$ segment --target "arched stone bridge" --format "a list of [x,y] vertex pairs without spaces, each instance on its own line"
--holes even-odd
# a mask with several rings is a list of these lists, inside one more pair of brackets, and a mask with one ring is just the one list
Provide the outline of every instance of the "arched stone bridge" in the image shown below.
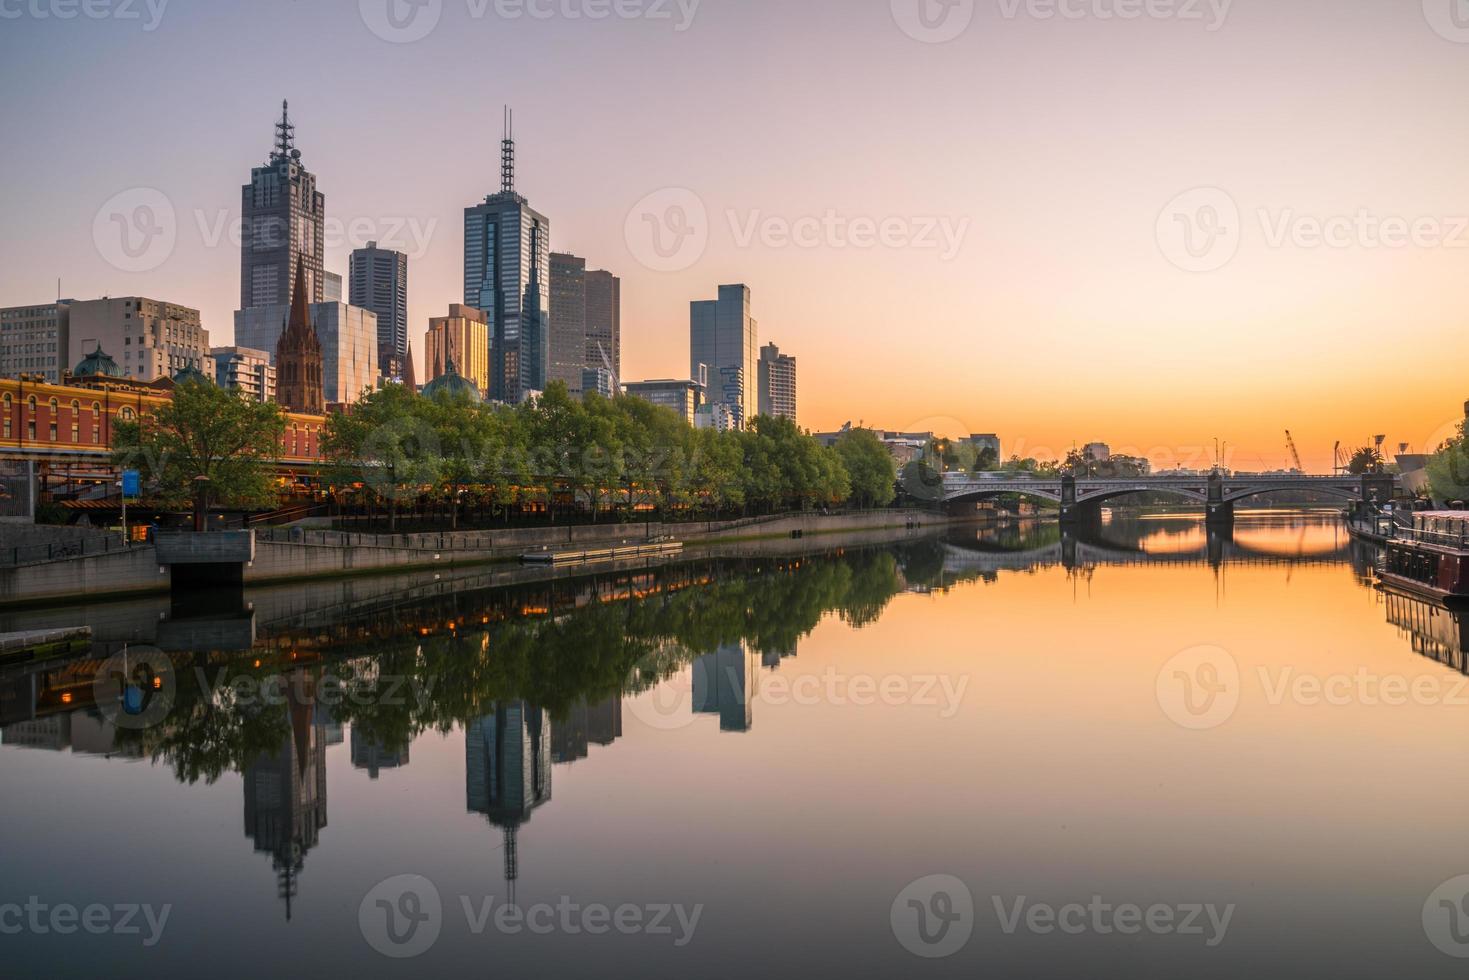
[[992,474],[944,474],[941,491],[943,503],[951,505],[1015,494],[1059,504],[1063,522],[1085,520],[1099,514],[1101,505],[1110,500],[1141,493],[1160,493],[1201,504],[1211,523],[1232,522],[1235,503],[1267,492],[1308,491],[1336,498],[1351,504],[1391,502],[1399,487],[1399,478],[1389,475],[1337,476],[1234,476],[1206,475],[1194,477],[1154,476],[1127,479],[1079,477],[1021,477]]

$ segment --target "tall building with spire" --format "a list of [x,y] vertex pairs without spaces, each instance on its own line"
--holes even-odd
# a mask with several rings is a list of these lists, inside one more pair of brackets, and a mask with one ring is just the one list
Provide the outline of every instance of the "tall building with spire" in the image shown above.
[[296,672],[286,686],[286,707],[290,729],[273,752],[260,754],[244,771],[244,833],[253,840],[255,851],[270,855],[277,878],[277,895],[284,903],[285,919],[290,920],[306,853],[319,843],[320,831],[327,826],[326,731],[316,718],[312,704],[316,698],[316,687],[308,672]]
[[301,152],[295,147],[294,128],[289,119],[288,103],[283,101],[281,119],[276,125],[276,139],[266,165],[252,169],[250,182],[242,187],[241,310],[274,305],[284,306],[292,301],[292,285],[297,279],[298,264],[306,267],[310,304],[324,301],[324,196],[317,190],[316,177],[301,165]]
[[518,403],[531,393],[545,388],[550,370],[550,231],[548,218],[531,208],[515,188],[515,146],[510,114],[507,108],[502,160],[500,192],[465,210],[464,280],[466,305],[483,311],[489,320],[491,339],[490,398],[509,403]]
[[279,339],[275,353],[277,400],[282,407],[290,411],[319,415],[325,411],[323,380],[323,353],[321,344],[313,326],[308,293],[307,272],[304,260],[297,264],[296,285],[291,298],[290,313],[284,330]]
[[533,811],[551,800],[551,724],[547,711],[523,701],[493,702],[489,712],[466,725],[466,809],[484,815],[503,832],[504,877],[513,903],[513,888],[518,876],[517,832],[531,817]]

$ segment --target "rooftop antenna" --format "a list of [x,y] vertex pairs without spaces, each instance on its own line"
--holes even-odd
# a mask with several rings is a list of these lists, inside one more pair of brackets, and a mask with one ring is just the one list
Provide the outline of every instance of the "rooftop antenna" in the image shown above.
[[513,136],[513,110],[507,105],[504,110],[504,137],[502,141],[502,193],[511,194],[515,189],[515,146]]
[[294,145],[294,126],[289,122],[288,109],[288,100],[282,100],[282,118],[276,125],[276,140],[275,151],[273,155],[275,159],[289,159]]

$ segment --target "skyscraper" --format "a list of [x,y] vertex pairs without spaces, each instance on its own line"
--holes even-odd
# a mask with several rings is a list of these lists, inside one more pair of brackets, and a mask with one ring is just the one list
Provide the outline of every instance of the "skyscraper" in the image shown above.
[[301,165],[301,153],[294,145],[294,127],[289,121],[287,102],[282,103],[282,118],[276,125],[276,141],[266,165],[252,169],[251,181],[242,188],[241,308],[290,304],[299,263],[307,267],[308,303],[323,302],[324,216],[324,197],[316,188],[316,177]]
[[391,249],[379,248],[375,241],[351,253],[349,267],[349,301],[351,305],[372,311],[377,317],[378,368],[384,377],[401,381],[408,350],[407,255]]
[[586,337],[586,367],[593,370],[604,369],[611,373],[614,389],[621,380],[620,355],[620,279],[606,270],[593,270],[586,273],[585,281],[586,303],[585,331]]
[[758,399],[756,395],[758,331],[757,323],[750,315],[750,289],[742,284],[720,285],[717,300],[691,302],[691,378],[700,378],[702,365],[706,367],[709,385],[707,402],[711,405],[727,405],[736,428],[744,428],[758,413]]
[[491,399],[518,404],[530,392],[544,390],[550,371],[549,340],[550,278],[549,221],[515,191],[514,159],[515,149],[508,111],[505,136],[502,142],[501,191],[465,210],[465,304],[485,312],[491,327]]
[[550,335],[551,363],[549,380],[562,380],[573,394],[582,391],[582,372],[586,368],[587,332],[586,260],[573,255],[553,252],[550,257]]
[[777,346],[772,343],[761,348],[760,354],[758,383],[759,387],[759,415],[784,418],[795,422],[797,411],[797,367],[796,358],[781,354]]

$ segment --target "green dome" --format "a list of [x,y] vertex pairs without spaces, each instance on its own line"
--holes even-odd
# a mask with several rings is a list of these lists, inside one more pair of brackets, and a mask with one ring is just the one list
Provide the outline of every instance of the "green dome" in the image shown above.
[[180,386],[186,383],[193,383],[214,384],[209,377],[193,366],[186,366],[173,375],[172,379],[176,386]]
[[425,397],[432,399],[443,393],[452,399],[465,398],[476,403],[482,402],[482,396],[477,386],[471,381],[460,375],[451,358],[443,374],[424,385],[421,393]]
[[94,351],[83,359],[74,369],[73,376],[78,377],[99,377],[124,378],[125,374],[123,370],[111,356],[105,353],[99,343]]

